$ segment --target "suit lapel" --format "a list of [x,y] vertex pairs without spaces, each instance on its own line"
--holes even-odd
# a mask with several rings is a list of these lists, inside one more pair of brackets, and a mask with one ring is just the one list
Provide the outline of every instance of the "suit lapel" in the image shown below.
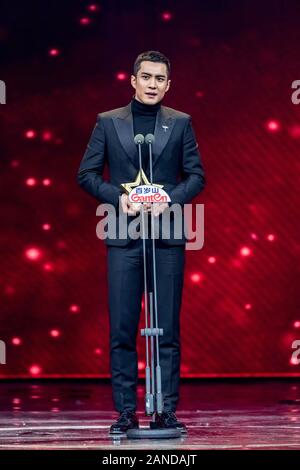
[[[134,140],[133,117],[131,110],[131,102],[128,105],[120,109],[119,114],[112,118],[119,139],[126,153],[133,165],[135,165],[135,155],[138,150]],[[157,114],[154,133],[155,139],[152,150],[153,160],[153,168],[154,168],[170,137],[175,121],[166,107],[161,106]]]
[[134,135],[133,122],[131,110],[131,104],[129,103],[128,105],[120,109],[118,115],[112,118],[119,140],[125,151],[134,166],[134,157],[137,150],[136,146],[134,142]]
[[175,119],[171,117],[170,112],[169,114],[168,109],[162,106],[161,107],[157,114],[154,134],[155,138],[153,146],[153,169],[158,161],[160,156],[164,149],[167,144],[174,126]]

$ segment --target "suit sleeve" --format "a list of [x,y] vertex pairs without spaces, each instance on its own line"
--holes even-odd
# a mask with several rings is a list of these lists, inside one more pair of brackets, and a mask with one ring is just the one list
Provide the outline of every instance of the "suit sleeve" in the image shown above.
[[202,161],[192,124],[191,117],[190,115],[184,128],[183,143],[182,172],[183,179],[168,193],[171,199],[171,203],[178,203],[182,205],[189,202],[199,193],[204,189],[206,182]]
[[105,203],[109,203],[117,207],[119,203],[119,197],[121,194],[121,190],[117,187],[108,182],[103,180],[103,173],[106,159],[105,146],[105,133],[102,119],[99,114],[97,117],[97,121],[90,138],[79,168],[77,175],[77,179],[78,183],[82,188],[101,202]]

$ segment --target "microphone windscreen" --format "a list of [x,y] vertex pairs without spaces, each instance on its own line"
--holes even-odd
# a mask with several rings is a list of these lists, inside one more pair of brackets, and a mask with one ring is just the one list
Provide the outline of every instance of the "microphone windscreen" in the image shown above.
[[137,134],[136,136],[135,134],[134,141],[136,145],[141,144],[145,143],[144,142],[144,136],[141,134]]
[[148,144],[154,144],[155,138],[153,134],[150,133],[146,135],[145,138],[145,143]]

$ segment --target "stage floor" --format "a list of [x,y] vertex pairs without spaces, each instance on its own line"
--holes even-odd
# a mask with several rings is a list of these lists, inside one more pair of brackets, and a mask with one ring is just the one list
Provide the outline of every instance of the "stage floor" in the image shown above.
[[[180,403],[176,414],[179,419],[185,422],[188,428],[188,434],[174,440],[129,440],[124,436],[118,439],[112,439],[108,434],[110,426],[119,415],[113,409],[110,384],[95,381],[43,382],[0,382],[0,449],[168,449],[300,449],[300,380],[288,381],[226,381],[199,381],[193,382],[181,382]],[[144,413],[144,387],[141,383],[138,387],[138,414],[140,421],[140,427],[148,426],[149,420]]]

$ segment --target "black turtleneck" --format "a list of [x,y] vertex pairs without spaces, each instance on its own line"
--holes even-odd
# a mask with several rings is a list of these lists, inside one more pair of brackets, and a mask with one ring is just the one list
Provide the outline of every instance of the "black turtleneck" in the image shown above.
[[[161,101],[157,103],[152,105],[143,103],[133,98],[131,102],[131,108],[133,119],[134,135],[141,134],[145,136],[149,133],[154,134],[156,118],[157,113],[161,105]],[[148,173],[147,171],[149,160],[149,150],[147,145],[142,145],[142,167],[145,172]],[[137,151],[136,156],[135,164],[139,169],[138,153]]]

